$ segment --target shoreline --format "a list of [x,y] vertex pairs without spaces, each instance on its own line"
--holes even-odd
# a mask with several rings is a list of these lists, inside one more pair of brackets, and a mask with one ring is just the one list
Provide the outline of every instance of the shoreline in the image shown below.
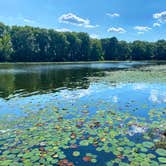
[[125,62],[129,63],[138,62],[149,62],[153,63],[158,62],[165,63],[166,65],[166,61],[164,60],[145,60],[137,61],[133,60],[135,61],[130,60],[132,61],[128,60],[124,61],[120,61],[116,60],[118,61],[77,61],[61,62],[0,62],[0,65],[9,64],[35,64],[33,65],[38,64],[85,64],[100,63],[98,64],[105,63],[120,63]]

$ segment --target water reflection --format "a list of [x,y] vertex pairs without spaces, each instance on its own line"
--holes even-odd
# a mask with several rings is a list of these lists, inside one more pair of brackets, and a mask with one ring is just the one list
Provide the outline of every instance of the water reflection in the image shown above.
[[45,91],[52,90],[63,87],[72,88],[80,87],[83,88],[88,88],[89,84],[89,82],[86,78],[87,74],[89,76],[93,74],[92,70],[87,69],[85,70],[52,70],[48,70],[44,72],[29,73],[23,74],[25,73],[11,73],[1,74],[0,77],[0,89],[1,93],[0,96],[4,98],[9,96],[11,94],[18,93],[20,89],[24,91],[26,93],[30,93],[36,91],[41,91],[39,92]]
[[105,71],[116,70],[126,68],[137,67],[145,64],[144,62],[140,63],[136,62],[125,62],[121,63],[118,62],[114,63],[102,63],[68,64],[0,64],[0,97],[4,98],[11,97],[16,94],[25,95],[31,95],[30,93],[34,92],[43,93],[49,92],[60,88],[61,90],[63,87],[68,88],[73,88],[71,89],[78,88],[86,89],[90,86],[90,81],[86,77],[97,76],[103,76]]

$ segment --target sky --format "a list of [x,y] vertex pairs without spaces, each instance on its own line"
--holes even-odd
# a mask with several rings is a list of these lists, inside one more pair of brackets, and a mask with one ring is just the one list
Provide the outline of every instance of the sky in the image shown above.
[[166,39],[166,0],[0,0],[0,21],[8,25],[18,25],[22,26],[26,25],[44,28],[49,28],[54,29],[58,31],[66,31],[87,32],[93,38],[105,38],[114,36],[121,40],[131,41],[136,40],[140,40],[155,41],[161,39]]

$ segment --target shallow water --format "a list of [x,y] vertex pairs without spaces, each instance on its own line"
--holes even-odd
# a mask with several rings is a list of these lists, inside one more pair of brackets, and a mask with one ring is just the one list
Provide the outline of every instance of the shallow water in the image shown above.
[[[60,64],[20,64],[0,65],[0,130],[2,137],[0,140],[0,156],[2,160],[0,165],[15,162],[15,165],[23,165],[28,163],[32,165],[41,163],[45,165],[56,165],[59,161],[63,162],[64,159],[74,163],[74,165],[95,165],[99,166],[108,165],[122,165],[129,164],[138,165],[138,163],[153,165],[158,164],[163,164],[165,161],[164,147],[156,147],[156,141],[160,141],[162,133],[166,130],[164,126],[165,124],[166,100],[166,83],[162,81],[154,81],[153,73],[149,73],[149,77],[153,77],[152,81],[145,81],[146,77],[138,81],[130,82],[130,76],[128,76],[128,82],[117,82],[117,80],[104,80],[105,77],[109,72],[126,71],[138,72],[140,68],[152,65],[156,67],[158,63],[138,62],[121,62],[117,63]],[[156,152],[157,149],[163,149],[164,153],[160,156]],[[79,156],[72,155],[74,151],[80,152]],[[84,161],[86,156],[90,156],[90,161]],[[156,132],[153,136],[149,135],[151,131]],[[100,78],[96,82],[95,77]],[[71,145],[77,147],[71,149]],[[81,140],[85,140],[82,145]],[[35,152],[36,158],[33,157]]]

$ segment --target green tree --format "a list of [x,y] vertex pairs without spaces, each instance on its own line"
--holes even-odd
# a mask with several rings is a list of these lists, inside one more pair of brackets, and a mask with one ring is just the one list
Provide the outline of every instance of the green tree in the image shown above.
[[35,48],[35,38],[33,32],[33,28],[29,27],[30,26],[21,27],[13,26],[11,32],[11,38],[13,46],[14,52],[13,56],[12,54],[12,59],[15,61],[32,61],[34,60]]
[[94,39],[92,40],[91,41],[91,47],[90,60],[96,61],[101,60],[103,60],[103,56],[101,55],[103,55],[102,50],[102,48],[100,40]]
[[11,39],[9,34],[4,34],[6,35],[2,35],[4,36],[0,38],[0,59],[1,63],[2,61],[6,61],[10,60],[10,57],[13,51],[12,46]]
[[49,57],[50,42],[50,38],[48,30],[45,29],[35,28],[33,31],[35,43],[34,45],[35,47],[35,61],[49,61],[48,57]]
[[157,56],[153,57],[158,60],[166,60],[166,41],[164,40],[158,40],[156,43],[156,54],[155,55]]
[[132,60],[144,60],[145,59],[146,51],[146,46],[144,42],[138,41],[134,41],[131,46],[132,50]]
[[64,34],[64,33],[53,31],[55,30],[50,30],[49,33],[49,46],[48,53],[49,53],[48,57],[51,57],[48,59],[52,59],[54,61],[66,61],[67,59],[67,53],[68,43],[65,35]]
[[131,60],[131,50],[129,44],[125,41],[119,41],[118,46],[118,55],[117,53],[118,57],[117,55],[117,60]]
[[2,23],[0,21],[0,37],[4,37],[3,36],[6,31],[6,26]]
[[77,61],[79,60],[79,56],[82,42],[81,39],[78,38],[77,33],[73,32],[67,32],[65,33],[67,40],[67,41],[69,45],[68,44],[67,59],[69,61]]
[[101,40],[102,44],[102,46],[104,54],[104,59],[107,60],[118,60],[118,42],[117,38],[113,37],[111,38],[103,39]]
[[89,57],[90,55],[90,38],[88,34],[86,33],[80,32],[82,33],[78,33],[77,35],[78,37],[81,41],[81,47],[80,47],[78,60],[81,61],[86,61],[90,59]]
[[101,60],[149,60],[153,59],[158,60],[166,60],[166,40],[160,40],[156,42],[136,41],[132,42],[118,41],[116,37],[101,39],[91,39],[87,33],[79,32],[81,33],[71,32],[58,32],[52,29],[46,29],[36,28],[28,26],[21,27],[17,26],[9,27],[0,22],[0,61],[26,61],[32,62],[35,61],[78,61]]

